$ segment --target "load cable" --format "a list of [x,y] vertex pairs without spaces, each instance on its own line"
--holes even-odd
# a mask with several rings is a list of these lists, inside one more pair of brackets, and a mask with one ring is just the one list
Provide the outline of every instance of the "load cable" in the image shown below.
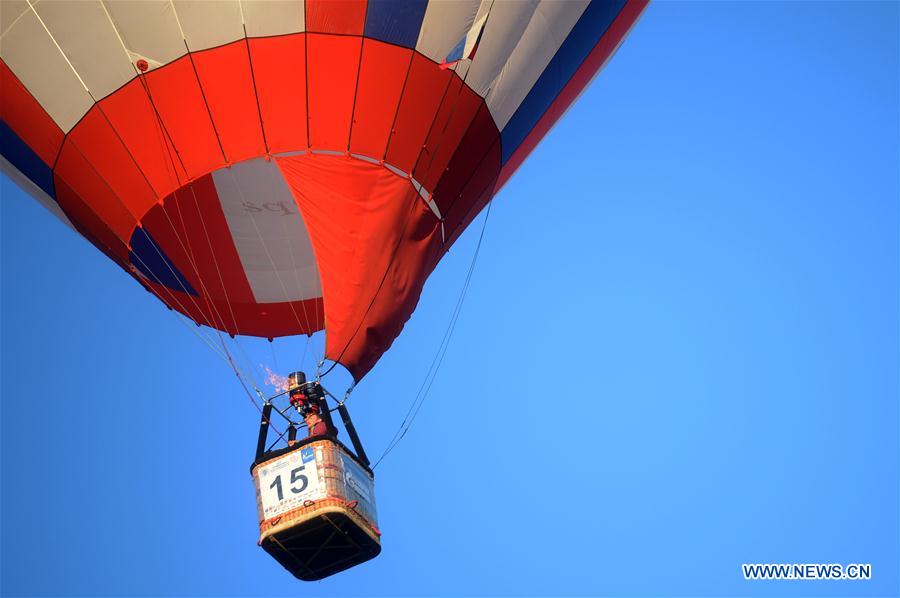
[[415,397],[411,403],[403,420],[382,454],[372,467],[373,470],[390,454],[408,432],[429,394],[445,355],[457,323],[472,277],[485,234],[487,224],[493,200],[488,202],[479,237],[458,299],[445,332],[432,361]]

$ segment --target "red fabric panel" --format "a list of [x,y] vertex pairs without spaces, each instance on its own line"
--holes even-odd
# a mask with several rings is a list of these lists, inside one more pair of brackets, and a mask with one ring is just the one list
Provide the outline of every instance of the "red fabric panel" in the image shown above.
[[[170,196],[162,207],[158,204],[143,217],[141,224],[145,231],[149,233],[162,252],[198,293],[203,294],[202,286],[190,257],[191,250],[197,240],[189,238],[188,231],[184,230],[178,217],[178,210]],[[196,237],[197,233],[202,234],[202,231],[191,231],[191,236]],[[203,302],[194,296],[193,300],[198,302],[205,309]]]
[[152,186],[157,197],[164,197],[182,185],[187,179],[186,173],[181,165],[165,130],[156,114],[141,80],[136,78],[100,102],[100,106],[130,153],[138,163]]
[[[199,296],[191,296],[142,279],[153,288],[166,304],[198,321],[229,333],[268,337],[284,336],[292,334],[309,334],[323,328],[324,310],[320,299],[270,304],[257,304],[246,276],[220,204],[212,176],[206,175],[168,197],[163,206],[156,205],[144,218],[143,226],[178,270],[197,292]],[[303,315],[299,325],[294,313]]]
[[[300,334],[310,334],[325,327],[323,302],[321,298],[281,303],[261,304],[238,303],[231,306],[240,325],[241,334],[270,338]],[[301,318],[301,324],[298,324],[294,314],[309,314],[311,329],[305,329],[306,321]]]
[[387,162],[408,172],[412,170],[438,108],[453,71],[440,69],[435,63],[417,53],[413,58],[386,155]]
[[492,146],[461,193],[461,197],[448,208],[447,212],[443,214],[444,220],[446,240],[445,247],[449,248],[494,195],[499,188],[497,184],[502,156],[499,138]]
[[484,100],[462,82],[458,77],[454,77],[437,114],[436,120],[414,171],[414,177],[430,191],[434,190],[472,122]]
[[383,157],[413,51],[375,40],[365,39],[363,46],[363,54],[357,89],[357,96],[351,136],[351,152],[379,159]]
[[[486,206],[489,201],[493,198],[499,188],[495,180],[482,194],[479,198],[470,204],[459,204],[452,209],[451,217],[458,222],[453,233],[447,233],[444,248],[447,252],[459,237]],[[467,209],[468,212],[462,213],[463,208]]]
[[[482,103],[471,125],[465,134],[447,168],[434,191],[434,200],[442,214],[446,214],[450,207],[459,200],[464,188],[477,170],[486,167],[496,175],[500,168],[499,145],[499,133],[486,105]],[[489,150],[496,150],[497,156],[495,161]],[[479,189],[476,194],[481,194]]]
[[127,263],[127,252],[125,248],[129,242],[137,221],[106,183],[72,143],[66,143],[61,152],[54,174],[54,180],[57,193],[57,201],[72,222],[84,227],[93,236]]
[[122,264],[128,263],[128,251],[126,243],[116,236],[107,224],[101,220],[90,206],[59,176],[54,175],[54,184],[58,203],[77,230],[86,238],[105,253]]
[[308,68],[309,126],[311,145],[314,149],[334,150],[344,152],[348,150],[350,126],[353,107],[362,38],[329,35],[307,34]]
[[[188,211],[184,201],[194,199],[189,188],[183,189],[168,198],[163,207],[157,206],[146,215],[142,224],[164,254],[198,294],[198,296],[189,295],[182,289],[165,289],[162,294],[172,300],[168,304],[179,311],[185,312],[204,324],[234,334],[239,327],[229,311],[229,305],[222,297],[218,304],[214,302],[212,289],[217,288],[221,297],[221,286],[214,266],[210,261],[203,270],[196,260],[200,251],[209,256],[209,251],[202,227],[188,228],[182,215]],[[226,239],[230,242],[230,234]]]
[[350,339],[349,344],[340,360],[358,380],[371,370],[400,334],[405,324],[412,314],[419,300],[425,281],[435,266],[441,254],[441,239],[440,223],[422,199],[414,198],[409,220],[397,245],[397,250],[371,306],[358,328],[358,333]]
[[366,12],[366,0],[306,0],[306,28],[307,32],[331,33],[361,36],[364,32]]
[[407,180],[378,165],[343,156],[298,155],[276,159],[292,191],[306,223],[319,268],[327,317],[326,355],[344,364],[357,379],[363,376],[389,347],[414,309],[426,272],[426,265],[440,246],[440,224]]
[[266,151],[263,139],[247,44],[243,39],[211,50],[194,53],[194,64],[217,132],[228,161],[233,163],[259,156]]
[[[95,105],[68,135],[66,145],[75,144],[81,154],[107,183],[112,191],[138,220],[158,199],[135,159],[129,152],[115,132],[99,106]],[[92,201],[92,197],[86,196],[85,200]]]
[[305,34],[265,38],[255,38],[249,40],[253,68],[266,139],[270,152],[277,153],[304,149],[308,148],[306,98],[306,59]]
[[604,64],[609,59],[647,5],[650,0],[629,0],[625,5],[597,44],[551,105],[503,167],[497,187],[498,191],[518,168],[540,141],[565,112]]
[[154,103],[190,177],[201,176],[224,165],[224,159],[189,56],[185,56],[161,68],[153,70],[143,76],[146,82]]
[[[188,316],[195,321],[208,326],[212,324],[205,315],[210,311],[221,313],[228,324],[226,333],[233,334],[230,307],[239,326],[240,334],[268,338],[312,333],[324,328],[324,310],[321,298],[300,301],[266,304],[244,303],[234,303],[228,304],[223,301],[211,301],[208,308],[206,301],[201,297],[191,297],[135,275],[142,284],[150,289],[166,305]],[[311,330],[299,327],[293,313],[303,313],[303,309],[308,312],[312,322],[314,314],[318,314],[319,320],[314,322]]]
[[46,164],[52,167],[65,137],[62,131],[2,60],[0,60],[0,119],[5,120],[13,130]]
[[254,298],[220,204],[212,176],[206,175],[176,193],[174,201],[167,202],[166,207],[169,214],[176,214],[184,230],[189,233],[190,248],[206,292],[211,299],[239,303],[254,303]]

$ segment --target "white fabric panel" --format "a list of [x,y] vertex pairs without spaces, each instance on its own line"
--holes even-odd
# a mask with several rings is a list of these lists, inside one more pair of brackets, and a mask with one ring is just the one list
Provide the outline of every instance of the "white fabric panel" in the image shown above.
[[503,129],[563,43],[589,4],[589,0],[543,0],[537,8],[528,26],[486,97],[487,105],[499,130]]
[[491,6],[483,35],[475,56],[467,67],[464,61],[456,71],[466,78],[466,84],[481,96],[485,96],[500,73],[527,28],[538,5],[538,0],[495,0]]
[[68,132],[93,104],[93,100],[34,12],[30,10],[20,17],[0,39],[0,56],[12,71],[64,132]]
[[287,34],[305,31],[305,4],[303,0],[243,0],[241,4],[248,37],[255,37]]
[[355,153],[351,153],[350,156],[357,159],[368,162],[372,164],[381,165],[381,159],[360,154]]
[[456,74],[465,80],[466,74],[471,65],[472,60],[469,56],[474,48],[474,44],[470,44],[469,41],[474,34],[477,41],[483,34],[487,18],[494,4],[493,0],[482,0],[471,27],[466,34],[466,42],[462,57],[452,68]]
[[173,4],[183,32],[191,51],[195,51],[222,45],[243,38],[244,34],[241,12],[241,6],[237,0],[173,0]]
[[283,302],[320,297],[322,293],[316,262],[305,224],[291,192],[274,161],[260,158],[215,171],[213,177],[221,205],[244,270],[257,303]]
[[30,10],[28,3],[24,0],[0,0],[0,35],[6,32],[22,15]]
[[35,9],[54,39],[77,72],[96,101],[100,100],[126,83],[137,74],[130,58],[118,37],[100,1],[43,0],[34,4]]
[[72,224],[55,201],[50,197],[39,187],[10,163],[0,154],[0,171],[4,174],[21,189],[25,191],[40,203],[40,204],[72,230],[77,232]]
[[444,60],[451,51],[472,27],[481,4],[481,0],[431,0],[427,6],[416,47],[417,51],[439,63]]
[[410,179],[413,186],[432,211],[438,220],[441,220],[442,218],[439,208],[432,198],[432,197],[428,190],[415,179]]
[[146,59],[152,69],[171,62],[187,53],[172,3],[168,0],[104,0],[104,4],[114,25],[130,54],[133,62],[141,58]]
[[478,44],[488,16],[488,11],[485,11],[485,13],[477,16],[473,25],[466,37],[466,40],[462,52],[462,57],[468,59],[475,50]]

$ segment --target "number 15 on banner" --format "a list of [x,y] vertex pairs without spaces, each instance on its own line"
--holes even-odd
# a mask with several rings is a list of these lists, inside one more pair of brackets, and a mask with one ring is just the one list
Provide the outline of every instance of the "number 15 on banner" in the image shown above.
[[303,501],[318,498],[319,482],[316,462],[312,461],[305,464],[289,463],[295,467],[288,468],[276,462],[260,475],[260,491],[265,518],[272,517],[302,505]]

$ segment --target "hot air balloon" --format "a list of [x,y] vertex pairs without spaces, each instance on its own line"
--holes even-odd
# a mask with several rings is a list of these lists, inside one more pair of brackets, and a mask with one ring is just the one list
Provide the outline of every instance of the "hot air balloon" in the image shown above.
[[[425,280],[465,228],[487,204],[618,47],[646,5],[646,0],[400,0],[212,1],[166,0],[95,1],[3,0],[0,18],[0,143],[3,171],[70,227],[76,230],[167,306],[201,325],[235,336],[280,337],[325,331],[325,357],[360,381],[388,349],[415,308]],[[341,411],[354,451],[328,435],[297,441],[271,452],[265,447],[272,402],[266,401],[254,473],[259,501],[261,545],[298,577],[315,580],[373,557],[381,548],[375,517],[372,472],[345,409]],[[320,384],[294,376],[292,390],[302,390],[301,407],[322,406],[329,430],[334,429]]]

